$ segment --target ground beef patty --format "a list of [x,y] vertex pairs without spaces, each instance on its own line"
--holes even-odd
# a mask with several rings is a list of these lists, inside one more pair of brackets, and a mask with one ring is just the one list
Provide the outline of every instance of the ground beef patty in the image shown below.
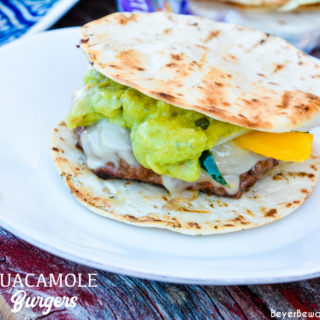
[[[214,185],[209,181],[195,183],[187,188],[189,190],[194,190],[216,195],[235,198],[240,198],[243,192],[249,187],[253,185],[262,178],[266,171],[272,168],[278,164],[278,161],[272,158],[266,158],[268,159],[259,161],[248,171],[240,175],[239,189],[236,194],[232,194],[228,193],[228,188]],[[161,176],[152,171],[141,166],[132,167],[123,159],[119,159],[119,164],[117,167],[111,162],[106,163],[105,165],[95,170],[94,173],[99,177],[103,179],[112,179],[110,178],[133,180],[150,183],[157,185],[162,185],[162,181]],[[78,138],[77,147],[82,149],[80,139],[80,135],[86,129],[83,127],[77,127],[74,131]]]

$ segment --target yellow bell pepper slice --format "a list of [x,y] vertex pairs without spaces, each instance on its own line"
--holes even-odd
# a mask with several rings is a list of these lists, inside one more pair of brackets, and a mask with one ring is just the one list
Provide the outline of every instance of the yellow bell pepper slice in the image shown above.
[[301,162],[306,160],[310,157],[312,150],[313,135],[309,133],[298,132],[278,133],[271,133],[258,131],[254,131],[234,139],[234,142],[241,147],[262,155],[284,161],[290,161]]

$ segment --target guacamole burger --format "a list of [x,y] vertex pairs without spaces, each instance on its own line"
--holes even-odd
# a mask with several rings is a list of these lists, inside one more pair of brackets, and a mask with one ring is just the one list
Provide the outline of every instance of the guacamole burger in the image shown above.
[[65,120],[55,129],[52,148],[57,168],[74,195],[92,211],[114,219],[138,225],[160,227],[190,234],[207,234],[239,230],[261,225],[280,219],[301,205],[314,189],[318,175],[319,160],[312,150],[313,135],[307,132],[320,123],[320,69],[314,61],[283,40],[254,30],[215,22],[197,17],[168,14],[116,13],[82,26],[80,45],[92,66],[84,77],[84,84],[74,95],[72,107]]

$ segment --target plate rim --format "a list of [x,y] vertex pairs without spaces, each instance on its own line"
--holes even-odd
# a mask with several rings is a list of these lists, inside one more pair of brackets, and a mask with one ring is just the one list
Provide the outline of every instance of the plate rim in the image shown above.
[[193,277],[188,277],[168,276],[157,273],[147,273],[136,268],[128,268],[116,266],[109,264],[103,264],[60,249],[52,245],[42,242],[23,232],[19,231],[12,226],[10,226],[0,218],[0,226],[22,240],[27,242],[49,253],[69,261],[77,263],[100,270],[148,280],[193,285],[246,285],[269,284],[282,283],[305,280],[320,277],[320,265],[318,269],[310,272],[295,274],[285,277],[280,276],[268,277],[258,276],[260,277],[244,278],[245,277],[238,278],[234,278],[230,281],[226,278],[216,278],[214,277],[205,279]]

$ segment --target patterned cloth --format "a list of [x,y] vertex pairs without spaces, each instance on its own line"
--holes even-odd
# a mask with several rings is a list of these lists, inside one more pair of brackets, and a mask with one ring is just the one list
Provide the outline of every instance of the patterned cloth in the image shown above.
[[[0,0],[0,46],[20,37],[33,28],[58,2],[63,2],[63,0]],[[64,1],[71,5],[64,6],[63,10],[64,12],[56,12],[55,14],[56,18],[66,11],[66,9],[71,7],[73,1]],[[46,28],[55,21],[53,16],[50,22],[49,20]]]

